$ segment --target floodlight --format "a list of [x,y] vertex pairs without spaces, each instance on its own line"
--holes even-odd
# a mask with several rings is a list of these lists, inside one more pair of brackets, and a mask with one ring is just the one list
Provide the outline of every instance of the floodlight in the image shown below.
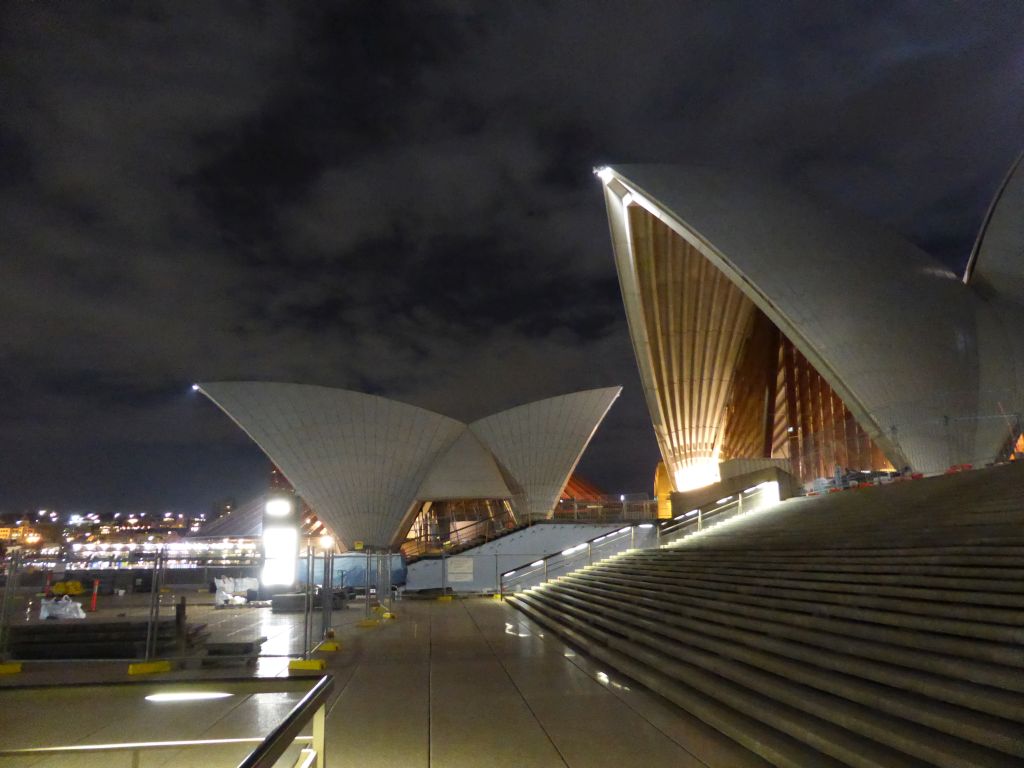
[[286,517],[291,514],[292,508],[292,504],[290,500],[286,498],[278,497],[269,499],[266,504],[265,509],[267,516],[272,517]]
[[261,576],[262,583],[266,586],[285,586],[294,584],[298,549],[298,530],[292,527],[280,526],[270,526],[264,528],[262,537],[264,550],[264,564]]

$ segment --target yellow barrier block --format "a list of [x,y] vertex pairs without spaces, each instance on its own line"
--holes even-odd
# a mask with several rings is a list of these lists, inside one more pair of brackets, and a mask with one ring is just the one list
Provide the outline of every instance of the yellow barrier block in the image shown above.
[[375,619],[364,619],[357,622],[357,627],[362,628],[374,628],[379,626],[379,620]]
[[382,615],[382,619],[389,620],[391,620],[396,619],[396,615],[394,613],[385,611]]
[[9,662],[7,663],[0,663],[0,675],[16,674],[22,671],[22,662]]
[[288,668],[289,672],[296,671],[321,671],[325,669],[325,661],[322,659],[294,659],[289,661]]
[[454,598],[450,595],[443,595],[438,597],[437,596],[437,601],[440,602],[451,602]]
[[169,661],[164,660],[162,661],[141,662],[129,664],[128,669],[128,674],[132,675],[149,674],[165,672],[170,672],[172,668]]
[[326,640],[319,644],[319,645],[315,650],[327,652],[336,652],[341,650],[341,644],[336,641],[330,640]]
[[492,599],[495,600],[499,601],[503,599],[503,597],[500,593],[496,593],[492,595]]

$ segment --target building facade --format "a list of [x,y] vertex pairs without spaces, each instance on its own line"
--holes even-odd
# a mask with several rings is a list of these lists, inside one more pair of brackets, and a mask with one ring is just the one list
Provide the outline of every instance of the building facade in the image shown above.
[[903,238],[752,176],[700,167],[628,166],[600,169],[620,284],[644,389],[659,445],[675,491],[715,482],[720,462],[740,458],[784,459],[801,480],[832,475],[836,467],[864,470],[904,469],[934,474],[956,464],[987,464],[1007,453],[1020,431],[1024,342],[1012,331],[1021,311],[1024,180],[1017,163],[993,206],[965,276],[956,275]]

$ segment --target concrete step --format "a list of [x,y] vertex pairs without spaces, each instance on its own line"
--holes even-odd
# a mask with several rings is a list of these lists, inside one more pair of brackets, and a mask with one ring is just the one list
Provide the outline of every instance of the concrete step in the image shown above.
[[[1010,624],[1024,624],[1024,593],[1019,592],[1020,581],[996,579],[942,579],[908,574],[904,576],[893,574],[882,575],[846,573],[807,573],[796,571],[762,571],[755,567],[748,568],[701,566],[690,566],[684,563],[651,563],[635,558],[617,561],[613,567],[616,572],[656,577],[662,574],[670,574],[678,581],[690,580],[777,587],[805,591],[830,592],[854,595],[902,598],[909,602],[920,601],[939,603],[954,603],[962,607],[992,606],[979,612],[979,620]],[[1018,609],[997,611],[991,608]],[[942,614],[924,609],[924,613]]]
[[[1024,669],[1021,644],[990,641],[946,634],[926,626],[917,626],[921,617],[880,611],[867,611],[840,606],[771,597],[770,591],[763,595],[665,584],[623,577],[621,583],[637,585],[662,594],[665,599],[700,599],[748,615],[761,615],[779,622],[822,629],[911,648]],[[574,577],[604,583],[613,581],[614,573],[578,572]],[[1016,685],[1016,678],[1010,683]]]
[[917,564],[910,563],[905,559],[891,558],[887,561],[876,558],[860,558],[855,561],[834,558],[811,561],[799,558],[781,559],[757,559],[744,552],[742,556],[723,554],[713,557],[696,557],[698,553],[663,550],[645,550],[640,554],[628,556],[628,562],[649,565],[684,565],[691,568],[716,569],[720,567],[762,571],[766,573],[790,572],[808,575],[821,573],[831,575],[854,574],[895,574],[917,576],[939,576],[949,578],[1016,580],[1024,581],[1024,558],[1019,559],[1013,567],[994,565],[981,558],[969,565],[940,562]]
[[[891,715],[953,735],[982,746],[991,747],[1015,756],[1024,757],[1024,731],[1020,723],[980,713],[974,706],[955,706],[901,689],[890,680],[883,684],[863,679],[854,673],[869,665],[850,664],[838,654],[824,653],[819,649],[785,647],[793,643],[764,644],[752,633],[723,632],[708,624],[682,620],[670,614],[565,588],[554,590],[537,590],[530,594],[542,602],[563,603],[579,610],[583,616],[590,614],[612,619],[611,626],[626,636],[651,645],[664,652],[692,662],[692,648],[739,661],[750,666]],[[986,692],[976,686],[976,695],[980,704]],[[1024,696],[1018,696],[1017,707],[1024,709]],[[659,637],[676,645],[666,647]],[[950,749],[961,749],[957,744],[951,744]],[[907,752],[906,746],[893,745]]]
[[683,545],[641,551],[652,556],[678,557],[683,552],[686,557],[711,559],[720,556],[742,553],[742,557],[759,561],[792,560],[815,562],[923,562],[965,562],[971,564],[998,564],[1005,562],[1024,568],[1024,547],[990,545],[986,546],[965,546],[959,545],[916,547],[844,547],[824,546],[811,549],[801,549],[759,546],[757,540],[748,538],[736,539],[736,546],[724,547],[703,538],[690,539]]
[[[726,572],[775,577],[787,576],[801,579],[823,581],[838,581],[885,586],[899,586],[910,585],[923,588],[1005,593],[1018,598],[1021,594],[1020,587],[1024,582],[1024,568],[985,567],[961,568],[944,568],[938,565],[901,568],[898,563],[854,563],[815,564],[778,562],[767,564],[754,561],[724,559],[698,561],[685,556],[668,557],[647,555],[645,551],[620,558],[618,562],[655,569]],[[946,575],[948,570],[954,570],[956,575]]]
[[[915,705],[928,706],[927,700],[909,701],[897,692],[872,691],[862,682],[832,674],[836,679],[829,683],[829,675],[808,665],[795,664],[768,654],[746,651],[727,644],[708,642],[699,633],[665,629],[659,622],[648,621],[622,611],[593,611],[594,607],[557,599],[548,601],[549,607],[601,628],[634,644],[648,647],[668,657],[694,666],[811,715],[827,712],[829,722],[898,751],[940,766],[970,765],[983,766],[1006,765],[1007,756],[1018,757],[1024,755],[1017,725],[990,719],[986,725],[976,713],[964,710],[963,719],[974,722],[975,731],[989,729],[987,735],[990,746],[1005,750],[1001,754],[958,737],[902,719],[905,714],[914,712]],[[949,723],[955,715],[932,706],[930,713],[916,713]],[[545,594],[529,594],[543,605]],[[857,701],[864,699],[876,706],[864,706]],[[812,683],[819,683],[829,687],[820,689]],[[878,711],[884,703],[889,711]]]
[[[917,768],[927,765],[946,765],[925,760],[906,754],[849,730],[830,720],[820,718],[805,709],[800,709],[749,686],[750,678],[741,684],[694,664],[681,660],[599,626],[593,621],[593,617],[581,618],[563,606],[557,607],[539,602],[533,594],[517,594],[517,605],[524,603],[555,620],[554,630],[566,625],[579,633],[700,692],[801,742],[822,754],[802,765],[816,766],[822,763],[822,757],[826,756],[844,765],[860,768]],[[967,759],[956,762],[957,768],[1006,766],[1006,762],[977,762]],[[796,701],[803,696],[813,696],[813,691],[797,691]],[[741,666],[733,662],[720,668],[732,666],[734,671]],[[739,677],[747,677],[743,669]],[[826,708],[819,712],[831,714]]]
[[[991,715],[1024,723],[1024,695],[964,680],[964,659],[906,650],[882,643],[849,639],[842,635],[803,629],[760,619],[756,620],[725,612],[676,604],[666,605],[664,600],[652,599],[637,591],[624,592],[573,582],[549,585],[550,590],[595,595],[619,607],[630,606],[658,613],[668,623],[679,626],[697,626],[701,631],[731,642],[738,642],[870,680],[949,703],[971,708]],[[987,667],[988,674],[998,679],[1006,674],[1005,667]]]
[[605,663],[692,714],[750,751],[753,762],[758,760],[780,768],[843,768],[843,764],[828,757],[762,722],[757,718],[748,716],[697,690],[662,674],[658,671],[580,632],[515,596],[508,596],[507,601],[542,626],[552,631],[591,657]]
[[777,604],[784,603],[794,609],[845,616],[862,621],[904,627],[951,635],[989,640],[1000,643],[1020,644],[1024,640],[1024,611],[979,605],[957,603],[951,600],[909,599],[897,596],[873,597],[865,590],[847,592],[823,590],[815,584],[815,589],[806,589],[806,584],[781,584],[768,579],[717,578],[694,574],[678,578],[631,568],[627,564],[609,563],[601,572],[614,573],[666,590],[677,589],[699,589],[721,593],[724,599],[739,599],[743,596],[764,597]]

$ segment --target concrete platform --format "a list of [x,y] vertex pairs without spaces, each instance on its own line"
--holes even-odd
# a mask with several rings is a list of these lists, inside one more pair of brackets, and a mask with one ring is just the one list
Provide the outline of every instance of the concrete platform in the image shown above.
[[[764,764],[694,718],[613,672],[600,668],[502,602],[471,597],[446,603],[408,600],[394,605],[398,618],[371,629],[359,629],[352,620],[359,611],[347,610],[338,629],[342,651],[320,654],[337,683],[327,719],[328,759],[332,768],[390,766],[514,766],[518,768],[670,765],[675,766],[760,766]],[[0,717],[0,748],[164,738],[214,738],[263,735],[270,730],[294,702],[294,694],[270,693],[239,699],[176,705],[159,711],[117,697],[109,706],[61,706],[52,696],[83,696],[85,689],[63,688],[61,692],[40,690],[0,690],[0,711],[24,713],[18,718]],[[72,669],[75,681],[124,678],[121,668],[110,664],[78,665]],[[164,752],[146,755],[142,766],[196,766],[196,754]],[[180,671],[152,677],[153,684],[200,677],[213,685],[222,671]],[[206,767],[237,765],[238,747],[213,750],[201,761]],[[60,678],[58,667],[28,667],[21,684]],[[287,659],[262,659],[256,675],[287,676]],[[115,764],[109,754],[104,763],[68,760],[31,763],[72,767]],[[0,767],[30,764],[0,759]]]

